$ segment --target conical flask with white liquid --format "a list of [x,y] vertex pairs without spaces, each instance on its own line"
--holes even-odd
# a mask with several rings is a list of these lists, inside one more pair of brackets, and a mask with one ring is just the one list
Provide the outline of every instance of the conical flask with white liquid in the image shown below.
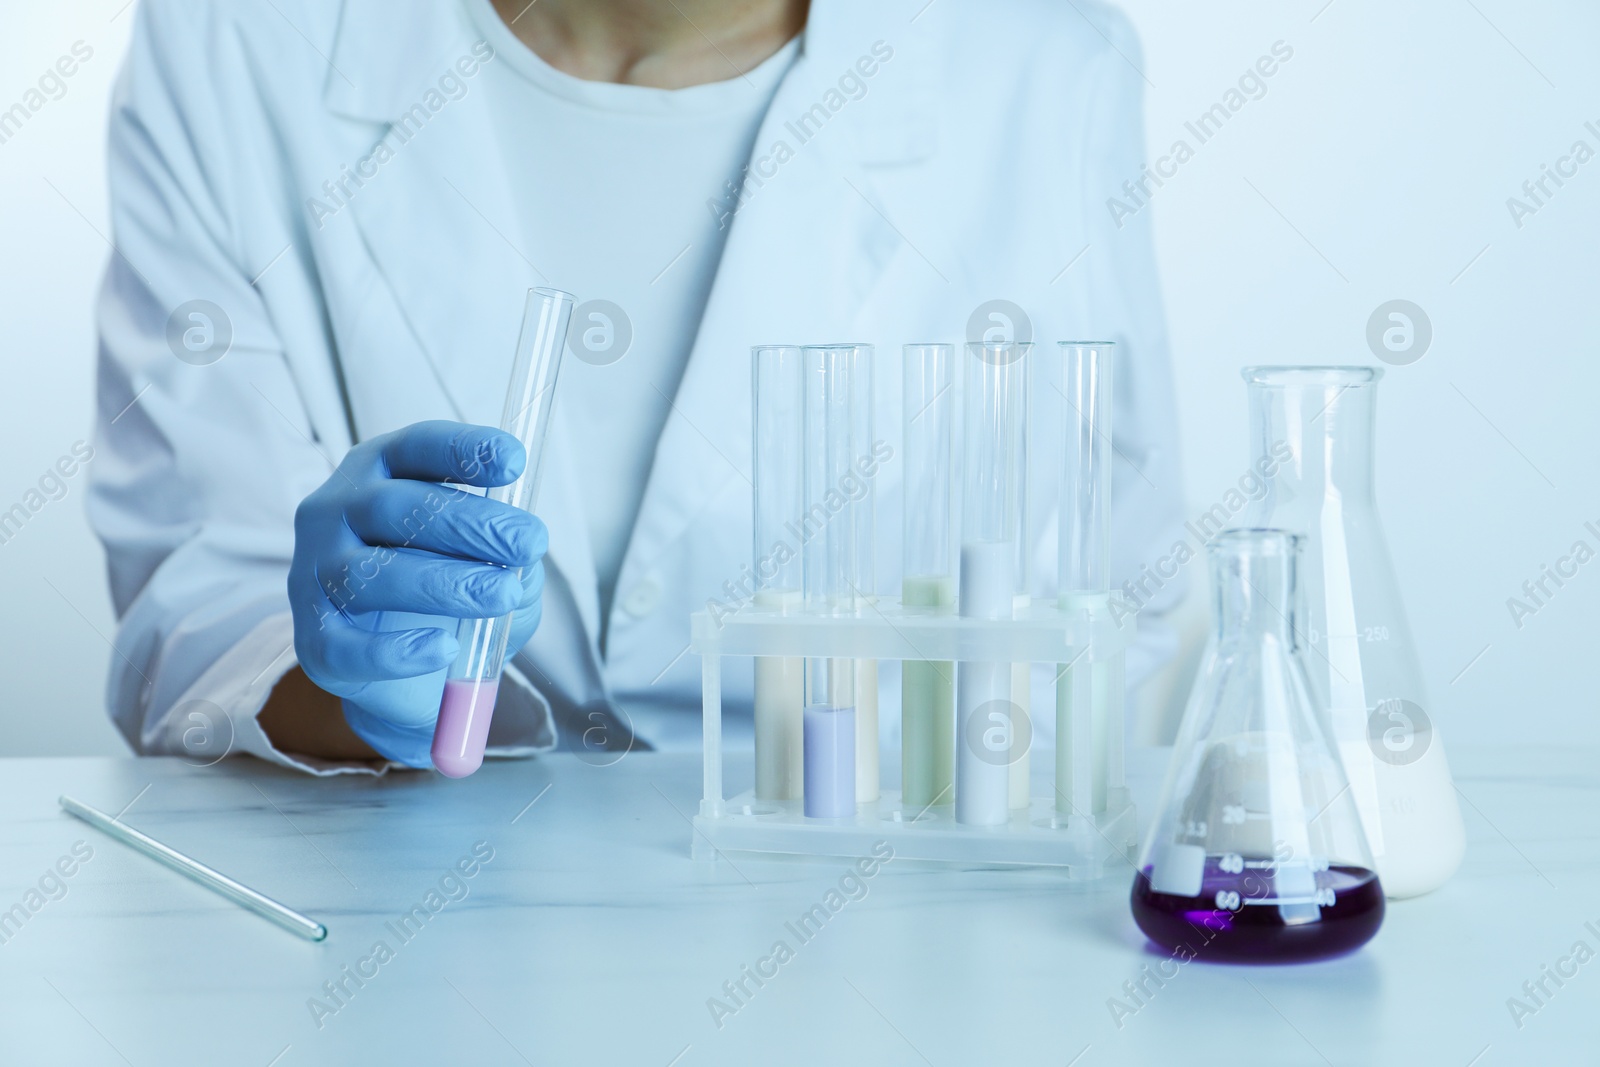
[[1247,515],[1250,525],[1283,528],[1306,536],[1301,574],[1304,663],[1343,760],[1384,890],[1393,899],[1424,894],[1443,884],[1459,866],[1465,849],[1462,820],[1433,706],[1428,699],[1375,501],[1374,473],[1376,385],[1384,372],[1376,367],[1247,367],[1243,372],[1250,399],[1250,456],[1266,490]]

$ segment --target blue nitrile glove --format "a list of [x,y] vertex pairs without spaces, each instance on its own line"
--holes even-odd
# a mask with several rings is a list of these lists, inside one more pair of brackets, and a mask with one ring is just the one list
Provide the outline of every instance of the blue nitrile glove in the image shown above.
[[532,636],[540,619],[547,531],[541,522],[521,509],[440,484],[445,481],[488,488],[511,483],[525,468],[525,450],[513,436],[493,428],[443,421],[418,423],[358,444],[346,455],[331,477],[300,504],[295,517],[295,545],[288,581],[298,659],[304,673],[323,690],[341,698],[347,723],[383,757],[418,768],[430,765],[430,749],[446,671],[457,656],[457,620],[516,613],[508,644],[508,658]]

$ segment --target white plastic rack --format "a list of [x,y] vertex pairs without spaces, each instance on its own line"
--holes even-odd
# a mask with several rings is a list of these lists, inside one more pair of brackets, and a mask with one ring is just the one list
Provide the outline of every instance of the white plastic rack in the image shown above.
[[[723,852],[848,857],[867,854],[876,842],[888,841],[899,859],[978,866],[1016,865],[1057,867],[1073,880],[1093,880],[1123,863],[1136,842],[1136,814],[1123,780],[1123,651],[1134,636],[1132,621],[1114,619],[1103,603],[1072,609],[1041,605],[1019,608],[1011,620],[992,621],[904,610],[896,598],[879,598],[858,616],[839,618],[759,610],[753,605],[720,620],[703,611],[691,617],[691,648],[703,659],[704,789],[699,814],[694,818],[693,855],[707,860]],[[1057,776],[1034,761],[1031,805],[1011,811],[1009,822],[994,827],[957,823],[950,796],[934,806],[908,811],[896,790],[884,788],[877,800],[858,804],[854,818],[820,819],[803,816],[800,801],[759,801],[751,790],[729,798],[724,792],[722,673],[724,657],[842,657],[888,661],[973,662],[1047,663],[1070,707],[1087,713],[1066,715],[1063,757],[1071,785],[1057,791]],[[1034,708],[1033,719],[1054,714],[1054,708]],[[885,752],[885,762],[898,763],[898,753]]]

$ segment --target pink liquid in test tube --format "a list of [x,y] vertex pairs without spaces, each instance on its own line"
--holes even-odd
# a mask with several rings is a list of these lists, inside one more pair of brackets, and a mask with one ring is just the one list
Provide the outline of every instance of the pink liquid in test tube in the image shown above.
[[[549,422],[553,396],[573,304],[572,295],[553,289],[530,289],[500,428],[518,438],[527,453],[523,473],[509,485],[488,489],[487,497],[532,512],[536,501],[545,430]],[[445,775],[456,779],[473,774],[482,764],[513,616],[509,614],[495,619],[463,619],[458,630],[460,652],[447,676],[431,751],[434,766]]]
[[481,767],[498,687],[498,678],[481,682],[462,679],[450,679],[446,682],[431,752],[434,766],[447,777],[458,778],[472,774]]

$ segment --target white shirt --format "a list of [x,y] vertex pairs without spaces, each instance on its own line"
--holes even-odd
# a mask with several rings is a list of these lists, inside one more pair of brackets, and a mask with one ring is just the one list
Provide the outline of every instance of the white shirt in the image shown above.
[[580,80],[555,69],[515,37],[487,0],[467,0],[473,19],[497,55],[483,77],[518,201],[524,254],[552,286],[573,292],[578,301],[557,392],[556,412],[574,446],[599,589],[602,625],[610,613],[618,577],[663,429],[691,350],[726,239],[728,212],[773,94],[798,52],[798,37],[743,77],[674,90]]

